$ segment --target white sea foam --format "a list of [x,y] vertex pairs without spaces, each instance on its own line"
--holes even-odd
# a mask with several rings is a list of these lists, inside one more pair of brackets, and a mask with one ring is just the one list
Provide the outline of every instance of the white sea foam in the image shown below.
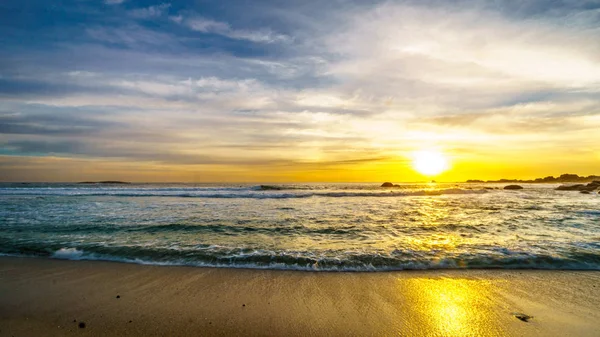
[[84,253],[84,252],[75,248],[62,248],[53,253],[52,257],[55,258],[59,259],[78,260],[82,258]]

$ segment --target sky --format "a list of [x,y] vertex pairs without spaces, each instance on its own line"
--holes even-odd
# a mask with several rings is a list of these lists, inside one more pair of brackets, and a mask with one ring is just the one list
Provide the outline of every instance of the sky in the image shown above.
[[431,179],[414,170],[410,156],[419,151],[441,152],[448,160],[450,169],[435,178],[442,182],[470,179],[531,178],[572,173],[583,175],[600,174],[600,1],[570,0],[493,1],[429,0],[400,1],[304,0],[252,1],[32,0],[2,0],[0,8],[0,181],[47,181],[122,180],[144,182],[344,182],[419,181]]

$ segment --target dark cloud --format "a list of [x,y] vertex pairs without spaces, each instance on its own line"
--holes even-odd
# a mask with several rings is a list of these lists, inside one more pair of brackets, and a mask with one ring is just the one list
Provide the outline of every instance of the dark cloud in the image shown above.
[[283,166],[292,165],[298,161],[286,159],[269,158],[233,157],[215,155],[179,153],[157,149],[150,150],[141,146],[117,144],[104,144],[78,140],[70,141],[41,141],[26,140],[22,141],[13,141],[2,144],[4,154],[13,154],[48,156],[60,156],[70,158],[90,159],[99,158],[114,160],[157,163],[171,165],[236,165],[251,166],[270,165]]
[[112,95],[128,93],[135,94],[135,91],[126,88],[122,88],[96,83],[93,78],[85,82],[81,82],[77,83],[61,74],[51,78],[47,78],[43,80],[28,80],[6,77],[8,78],[0,78],[0,97],[9,98],[19,98],[24,99],[39,98],[73,96],[88,93],[92,93],[98,95]]
[[17,153],[28,154],[39,154],[43,155],[56,154],[77,154],[85,151],[81,143],[76,142],[64,141],[54,142],[25,140],[23,141],[14,141],[4,144],[4,147]]
[[29,96],[30,97],[51,96],[71,94],[81,92],[83,88],[67,83],[48,83],[40,81],[24,80],[0,78],[0,96],[7,97]]
[[114,121],[94,119],[84,112],[70,111],[62,111],[59,113],[34,114],[18,113],[0,113],[0,134],[49,135],[61,136],[86,135],[96,134],[104,130],[111,128],[117,128],[123,124]]
[[507,16],[517,17],[544,16],[565,16],[574,13],[588,11],[594,11],[600,8],[600,1],[596,0],[554,0],[550,1],[546,0],[529,0],[525,1],[519,0],[510,0],[506,1],[490,1],[489,7],[501,9]]

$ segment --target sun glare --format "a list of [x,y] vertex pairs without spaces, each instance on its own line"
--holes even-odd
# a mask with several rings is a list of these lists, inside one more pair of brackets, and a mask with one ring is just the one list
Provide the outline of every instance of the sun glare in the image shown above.
[[434,176],[439,174],[445,171],[449,168],[449,164],[447,159],[444,154],[438,151],[426,150],[422,150],[414,153],[413,158],[412,164],[414,169],[418,172],[424,175],[429,176]]

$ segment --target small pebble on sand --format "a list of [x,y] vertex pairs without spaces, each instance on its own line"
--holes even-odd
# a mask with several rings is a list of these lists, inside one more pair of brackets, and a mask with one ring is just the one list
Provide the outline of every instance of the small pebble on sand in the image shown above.
[[526,314],[520,313],[513,313],[513,317],[514,316],[518,319],[524,322],[528,322],[529,320],[533,318],[533,316],[530,316]]

